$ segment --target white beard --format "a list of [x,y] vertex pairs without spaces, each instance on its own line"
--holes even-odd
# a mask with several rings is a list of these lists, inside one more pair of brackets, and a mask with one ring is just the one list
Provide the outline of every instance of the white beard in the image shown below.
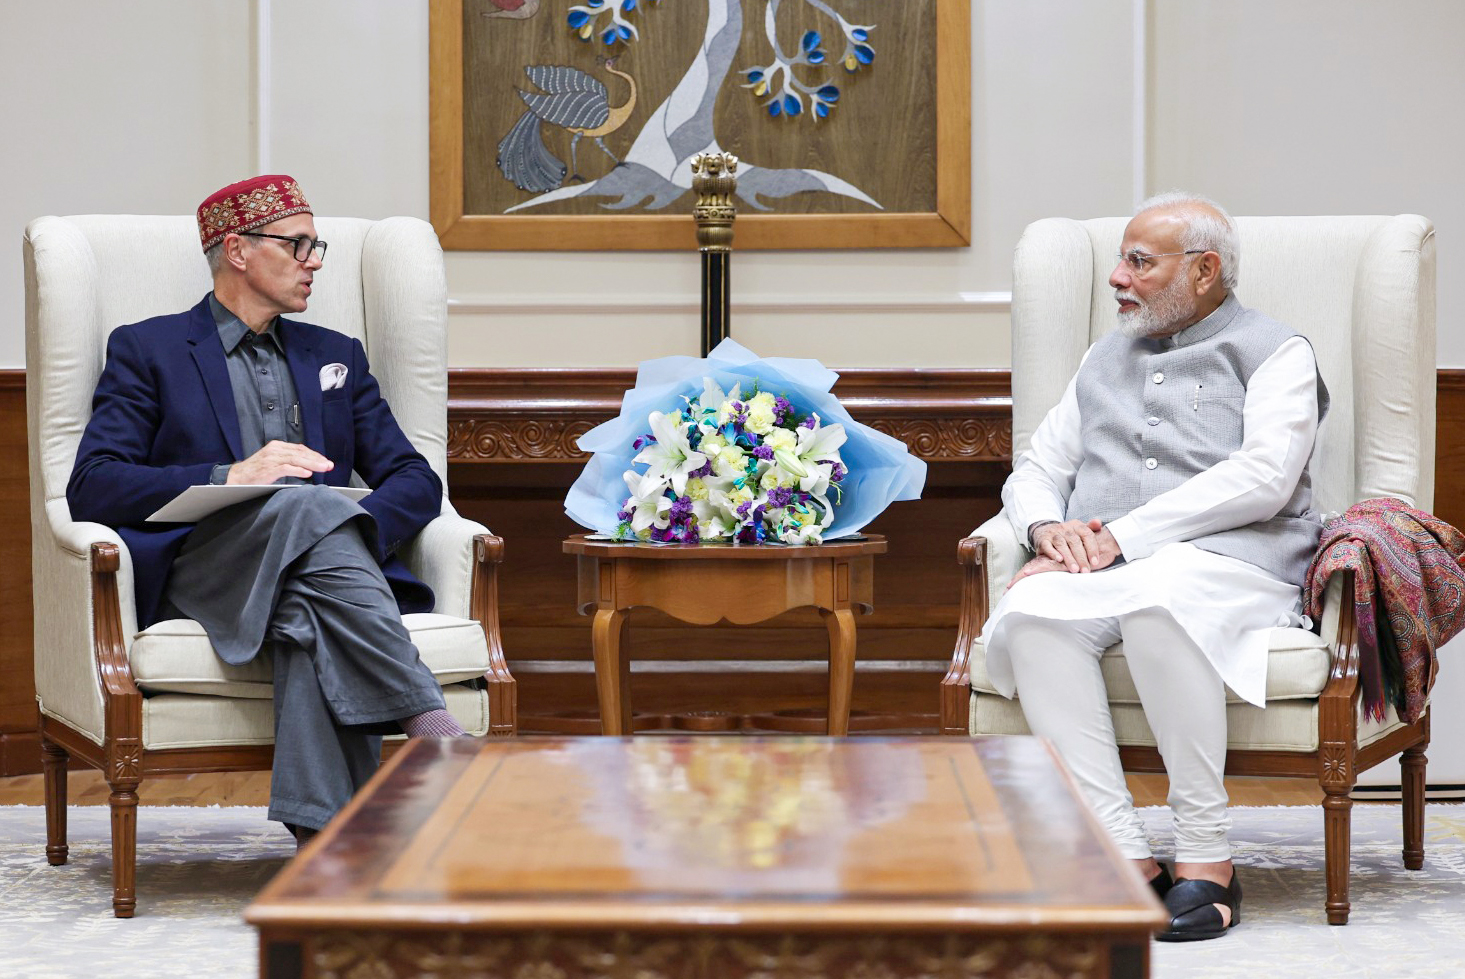
[[1119,330],[1130,339],[1142,339],[1177,332],[1177,327],[1187,323],[1194,317],[1197,310],[1196,300],[1188,289],[1188,282],[1185,276],[1177,275],[1170,285],[1146,302],[1131,294],[1116,290],[1116,297],[1136,302],[1138,306],[1128,311],[1121,310],[1119,314]]

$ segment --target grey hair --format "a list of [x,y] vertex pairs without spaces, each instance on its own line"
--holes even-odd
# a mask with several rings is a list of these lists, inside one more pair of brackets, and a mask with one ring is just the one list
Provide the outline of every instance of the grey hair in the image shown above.
[[1143,201],[1136,210],[1136,214],[1155,209],[1171,209],[1183,212],[1185,227],[1181,235],[1181,246],[1186,250],[1203,250],[1216,252],[1220,258],[1220,272],[1222,285],[1229,290],[1235,289],[1239,278],[1239,237],[1234,221],[1223,207],[1211,199],[1191,193],[1176,190],[1155,195]]
[[225,261],[225,252],[222,246],[223,242],[221,240],[206,251],[204,254],[211,276],[217,276]]

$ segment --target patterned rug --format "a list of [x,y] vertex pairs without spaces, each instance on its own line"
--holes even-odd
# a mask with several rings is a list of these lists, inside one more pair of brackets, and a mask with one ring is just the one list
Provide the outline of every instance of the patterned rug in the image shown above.
[[[143,807],[139,812],[138,916],[127,921],[110,914],[110,856],[106,808],[73,806],[70,813],[70,863],[55,869],[44,862],[44,811],[38,807],[0,807],[0,975],[7,979],[256,976],[256,935],[240,918],[243,908],[293,853],[293,840],[255,808]],[[1400,815],[1397,805],[1357,805],[1353,812],[1352,919],[1346,928],[1325,925],[1321,808],[1233,808],[1233,844],[1245,887],[1242,924],[1222,940],[1182,945],[1153,944],[1152,974],[1160,979],[1215,979],[1451,977],[1465,976],[1465,806],[1440,804],[1427,807],[1425,868],[1406,872],[1400,860]],[[1143,811],[1158,853],[1168,854],[1169,812],[1163,808]]]

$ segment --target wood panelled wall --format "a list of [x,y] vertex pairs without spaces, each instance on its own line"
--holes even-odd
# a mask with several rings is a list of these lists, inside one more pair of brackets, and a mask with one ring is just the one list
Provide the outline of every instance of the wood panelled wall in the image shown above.
[[[458,509],[504,536],[507,546],[501,596],[505,647],[518,682],[524,730],[586,730],[594,726],[594,692],[589,649],[589,620],[574,614],[574,563],[560,552],[560,540],[579,529],[563,514],[563,497],[584,461],[573,445],[580,435],[618,410],[621,393],[634,381],[631,370],[521,370],[452,370],[450,378],[449,486]],[[904,440],[931,463],[926,493],[920,501],[895,505],[870,528],[890,538],[890,552],[876,561],[876,612],[858,621],[860,662],[854,705],[870,726],[921,728],[935,715],[938,682],[954,642],[958,595],[954,542],[995,511],[1011,452],[1009,376],[1005,370],[853,370],[843,372],[836,391],[856,418]],[[709,714],[753,715],[755,725],[779,727],[772,710],[819,712],[824,699],[824,630],[811,612],[791,613],[753,629],[692,628],[650,613],[632,623],[633,655],[643,664],[632,678],[633,704],[650,722],[697,724]],[[24,371],[0,371],[0,615],[0,775],[39,771],[31,656],[32,622],[24,384]],[[1439,372],[1436,511],[1445,521],[1465,526],[1465,369]],[[731,668],[699,664],[704,656],[734,661]]]

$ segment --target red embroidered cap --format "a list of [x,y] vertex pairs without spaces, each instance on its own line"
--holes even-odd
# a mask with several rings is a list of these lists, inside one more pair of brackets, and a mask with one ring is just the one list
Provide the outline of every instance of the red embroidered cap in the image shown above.
[[198,208],[197,219],[202,247],[205,253],[229,233],[241,233],[253,230],[271,222],[299,213],[314,213],[293,177],[277,174],[258,176],[232,184],[210,195]]

